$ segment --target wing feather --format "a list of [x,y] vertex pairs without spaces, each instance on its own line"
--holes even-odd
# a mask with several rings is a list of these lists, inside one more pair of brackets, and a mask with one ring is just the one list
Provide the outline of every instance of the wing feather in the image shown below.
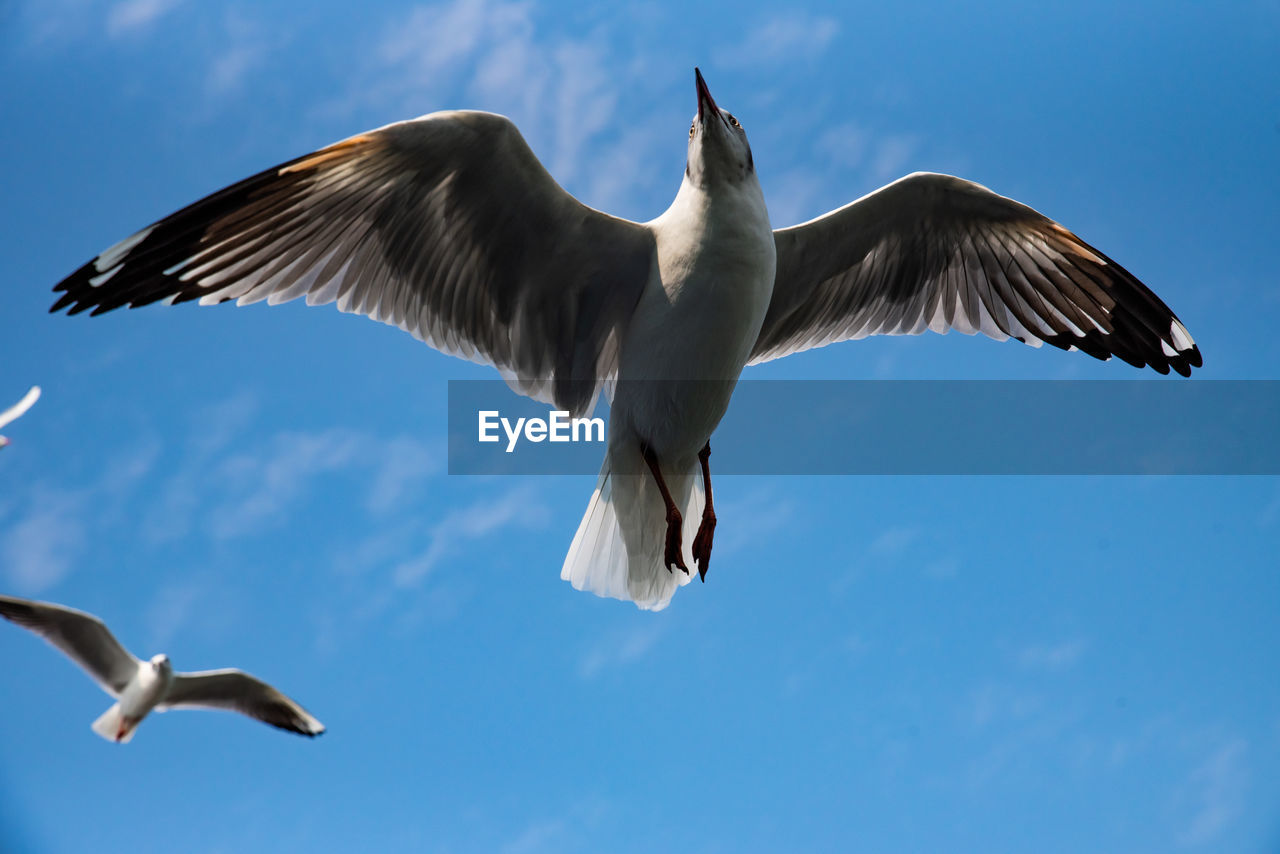
[[656,260],[653,234],[645,227],[583,206],[554,182],[508,119],[483,112],[444,112],[364,133],[254,175],[192,204],[106,250],[54,287],[62,294],[51,310],[96,313],[159,302],[284,302],[304,296],[309,305],[336,302],[338,308],[399,327],[444,352],[493,365],[516,387],[578,414],[590,408],[602,382],[616,371],[616,350],[606,343],[624,331]]
[[226,669],[175,674],[174,678],[160,708],[205,708],[235,711],[276,727],[311,737],[321,734],[326,728],[299,704],[269,684],[241,670],[230,668]]
[[1135,366],[1186,375],[1203,364],[1199,349],[1175,314],[1132,274],[1063,227],[1026,206],[967,181],[944,175],[916,173],[811,222],[776,231],[777,273],[772,300],[750,360],[754,363],[864,335],[958,331],[1002,340],[1012,337],[1037,347],[1045,342],[1065,350],[1078,349],[1104,361],[1114,355]]
[[0,615],[18,625],[28,629],[68,656],[106,691],[117,697],[137,672],[139,661],[123,647],[99,619],[87,613],[56,604],[0,595]]

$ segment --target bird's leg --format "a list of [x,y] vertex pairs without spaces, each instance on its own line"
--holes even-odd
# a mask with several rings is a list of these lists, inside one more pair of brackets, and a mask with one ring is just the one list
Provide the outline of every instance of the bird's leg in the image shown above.
[[705,496],[705,502],[701,522],[692,547],[692,555],[698,567],[701,580],[705,582],[705,576],[708,571],[716,520],[713,504],[711,480],[709,465],[710,446],[709,441],[699,453]]
[[673,564],[688,574],[689,570],[683,561],[682,552],[682,516],[671,495],[660,470],[656,456],[651,447],[644,443],[641,448],[643,457],[653,475],[665,505],[667,527],[664,558],[664,563],[670,572]]

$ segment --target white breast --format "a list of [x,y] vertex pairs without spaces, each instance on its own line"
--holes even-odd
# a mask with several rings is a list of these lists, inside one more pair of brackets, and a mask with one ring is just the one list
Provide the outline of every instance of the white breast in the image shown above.
[[170,681],[149,662],[144,662],[119,697],[120,712],[127,718],[142,718],[162,699]]
[[628,419],[638,434],[660,455],[682,456],[699,451],[723,416],[738,377],[757,338],[771,296],[775,269],[775,247],[763,196],[754,177],[747,183],[720,186],[713,195],[686,184],[669,210],[650,224],[657,241],[658,273],[645,290],[622,346],[614,417]]

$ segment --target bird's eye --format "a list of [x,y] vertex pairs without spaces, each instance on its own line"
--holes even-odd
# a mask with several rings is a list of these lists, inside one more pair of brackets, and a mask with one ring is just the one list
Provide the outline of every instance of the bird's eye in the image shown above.
[[736,128],[740,128],[741,126],[738,121],[734,116],[730,115],[729,117],[729,121],[732,126]]
[[696,119],[690,126],[689,135],[690,140],[694,137],[696,128]]

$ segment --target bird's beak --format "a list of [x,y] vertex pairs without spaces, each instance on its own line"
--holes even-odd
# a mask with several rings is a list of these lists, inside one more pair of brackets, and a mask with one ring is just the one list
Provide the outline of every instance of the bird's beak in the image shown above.
[[709,108],[712,112],[719,111],[711,95],[703,77],[699,69],[695,67],[695,80],[697,97],[698,113],[699,119],[702,119],[704,114],[704,105]]

